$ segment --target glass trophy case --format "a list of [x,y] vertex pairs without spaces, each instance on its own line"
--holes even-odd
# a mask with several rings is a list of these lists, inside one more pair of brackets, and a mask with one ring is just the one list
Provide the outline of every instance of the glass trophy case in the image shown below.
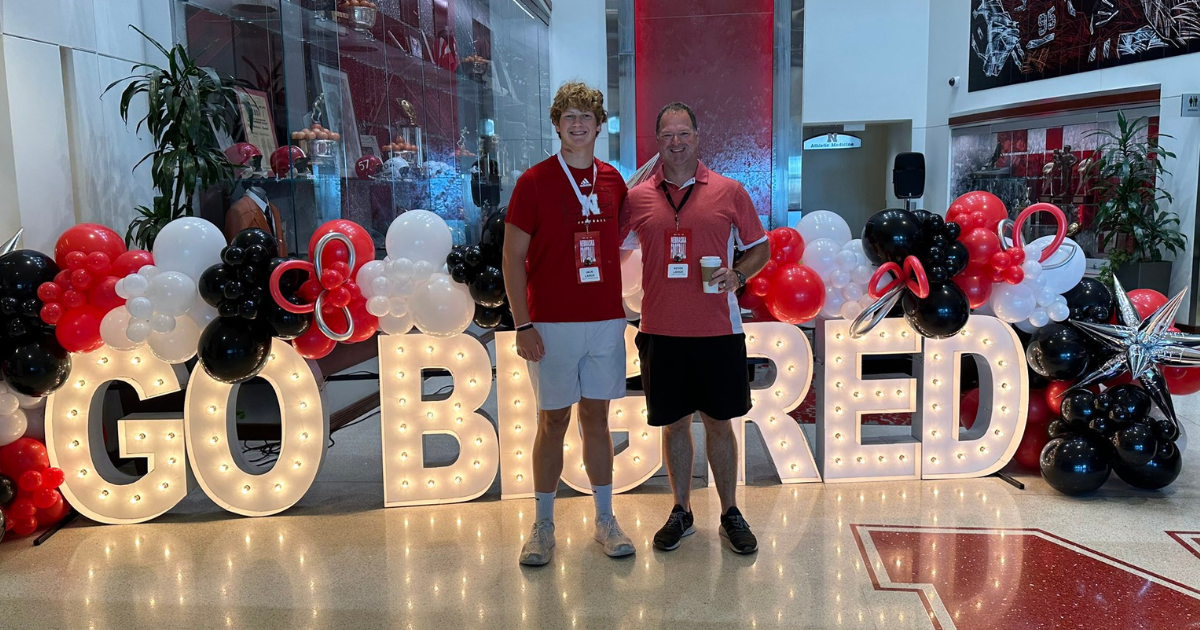
[[242,95],[242,129],[227,141],[234,161],[242,164],[234,188],[202,199],[202,216],[224,226],[224,209],[255,186],[280,210],[290,251],[304,255],[313,229],[331,219],[349,219],[367,228],[382,255],[387,228],[395,217],[411,208],[435,211],[451,226],[456,244],[477,244],[483,220],[507,203],[516,179],[528,167],[551,155],[548,37],[549,2],[537,0],[177,0],[176,15],[180,36],[200,64],[237,79]]

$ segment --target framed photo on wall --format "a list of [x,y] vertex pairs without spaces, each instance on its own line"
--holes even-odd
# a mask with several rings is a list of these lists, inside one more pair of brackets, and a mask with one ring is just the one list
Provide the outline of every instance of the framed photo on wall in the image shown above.
[[325,119],[322,123],[326,128],[341,134],[348,168],[352,167],[362,155],[361,143],[347,74],[340,69],[318,64],[318,74],[322,92],[325,94]]
[[245,134],[245,141],[255,146],[265,156],[271,156],[278,147],[274,133],[274,122],[272,116],[267,93],[256,90],[241,87],[235,88],[239,95],[239,110],[242,124]]
[[382,152],[378,143],[378,139],[375,135],[365,134],[360,136],[360,141],[361,151],[363,156],[372,155],[383,158]]

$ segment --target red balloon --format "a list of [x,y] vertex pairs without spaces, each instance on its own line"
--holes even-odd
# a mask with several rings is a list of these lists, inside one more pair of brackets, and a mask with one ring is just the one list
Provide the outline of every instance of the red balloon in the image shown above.
[[43,484],[43,478],[41,473],[36,470],[27,470],[20,475],[18,479],[18,485],[19,489],[28,492],[32,492],[41,488]]
[[1165,367],[1161,368],[1171,394],[1177,396],[1193,394],[1200,391],[1200,369],[1194,368]]
[[979,389],[975,388],[963,394],[960,400],[959,417],[959,423],[962,428],[969,430],[972,428],[977,418],[979,406]]
[[760,277],[753,277],[749,283],[748,292],[752,293],[753,295],[761,297],[765,296],[769,293],[771,285],[770,281],[766,278]]
[[64,500],[59,490],[53,490],[54,502],[49,508],[39,508],[36,518],[39,527],[47,527],[60,521],[66,516],[70,508]]
[[751,310],[751,314],[753,318],[753,321],[760,322],[771,322],[778,321],[764,303]]
[[993,284],[990,279],[980,275],[969,275],[964,273],[953,277],[952,281],[963,290],[967,297],[971,308],[975,309],[980,307],[990,299]]
[[344,286],[339,285],[330,290],[327,296],[327,300],[330,305],[339,308],[348,306],[355,296]]
[[961,236],[960,240],[966,248],[969,254],[968,270],[983,271],[988,265],[993,255],[1000,251],[1001,245],[998,237],[994,231],[983,228],[975,228]]
[[770,244],[771,259],[775,261],[781,266],[799,262],[802,256],[805,244],[799,232],[793,228],[787,227],[779,227],[768,233]]
[[374,336],[378,329],[378,318],[369,314],[366,310],[366,301],[360,295],[348,305],[355,328],[355,333],[346,343],[356,343],[364,341]]
[[754,277],[759,278],[764,278],[768,280],[772,279],[778,272],[780,268],[780,264],[773,260],[768,260],[761,271]]
[[1012,265],[1019,266],[1025,262],[1026,256],[1022,248],[1018,247],[1007,249]]
[[1056,415],[1061,414],[1061,408],[1062,400],[1064,393],[1074,385],[1074,381],[1051,381],[1049,385],[1045,388],[1045,401],[1052,412]]
[[334,348],[336,344],[333,340],[323,334],[315,324],[314,324],[302,335],[292,340],[292,344],[300,355],[307,359],[319,359],[328,355]]
[[321,285],[316,279],[310,278],[301,284],[300,288],[298,289],[297,294],[305,303],[314,303],[323,290]]
[[1048,422],[1035,422],[1030,420],[1027,424],[1023,435],[1013,458],[1019,465],[1032,470],[1040,470],[1040,454],[1050,439],[1048,432]]
[[86,254],[81,251],[69,251],[64,256],[64,268],[72,271],[74,270],[81,269],[86,261]]
[[71,271],[68,269],[61,269],[56,275],[53,282],[65,290],[70,286],[70,281]]
[[18,479],[22,473],[28,470],[42,471],[49,467],[49,460],[44,444],[35,439],[27,437],[23,437],[0,448],[0,474],[13,479]]
[[98,349],[103,343],[100,333],[100,325],[105,313],[95,306],[89,305],[85,305],[68,310],[62,317],[55,328],[55,335],[61,345],[70,352],[88,352]]
[[1005,251],[997,251],[991,255],[989,263],[993,268],[1002,270],[1007,269],[1011,266],[1011,257]]
[[[355,274],[362,265],[375,259],[375,247],[374,242],[367,231],[355,222],[343,219],[336,219],[325,223],[316,229],[310,239],[308,249],[310,261],[312,260],[318,241],[325,235],[332,232],[337,232],[347,236],[353,245],[355,256],[355,265],[351,271]],[[345,251],[345,244],[335,241],[327,245],[321,262],[323,267],[334,262],[338,259],[330,255],[334,251]]]
[[332,268],[325,268],[320,277],[320,282],[323,288],[330,290],[340,286],[346,279],[344,275],[336,269]]
[[982,191],[974,191],[962,195],[951,204],[947,212],[947,220],[958,222],[957,216],[964,213],[981,213],[983,220],[982,225],[977,226],[994,232],[1000,221],[1008,218],[1008,212],[1002,201],[996,196],[990,193]]
[[115,287],[120,278],[113,276],[107,276],[88,291],[88,303],[106,314],[110,311],[125,304],[125,300],[117,295]]
[[63,292],[60,302],[62,305],[68,309],[74,309],[86,304],[86,297],[84,293],[72,289],[68,289]]
[[45,303],[58,301],[61,297],[62,291],[62,287],[56,283],[52,282],[47,282],[40,284],[37,290],[37,297]]
[[[1110,380],[1103,383],[1104,389],[1110,389],[1119,385],[1127,384],[1131,384],[1133,380],[1132,376],[1129,372],[1125,372],[1120,375]],[[1171,368],[1161,368],[1164,373],[1164,378],[1166,375],[1166,370]],[[1171,393],[1175,393],[1172,389]]]
[[66,255],[70,252],[80,251],[85,255],[95,252],[104,252],[111,261],[127,251],[124,241],[119,234],[110,228],[102,225],[90,223],[84,223],[68,228],[59,238],[55,247],[54,260],[61,267],[69,267],[66,263]]
[[50,509],[57,501],[61,501],[61,495],[57,489],[39,488],[31,492],[32,500],[35,506],[40,509]]
[[804,265],[792,264],[781,269],[771,283],[771,291],[765,298],[766,305],[776,320],[792,324],[799,324],[815,318],[823,306],[825,299],[825,285],[816,272]]
[[754,294],[748,290],[743,292],[738,301],[741,308],[753,311],[757,308],[764,307],[764,301],[762,297]]
[[85,269],[81,268],[72,271],[71,278],[71,284],[72,288],[78,291],[85,291],[90,288],[94,279],[93,275]]
[[1167,302],[1167,298],[1162,294],[1157,291],[1150,289],[1135,289],[1128,292],[1128,296],[1141,318],[1146,318],[1156,310]]
[[120,277],[124,277],[131,274],[137,273],[140,268],[146,265],[154,265],[153,258],[150,252],[145,250],[131,250],[122,254],[113,260],[111,267],[110,274]]
[[41,471],[43,483],[42,487],[51,489],[58,488],[65,480],[65,473],[61,468],[51,467]]
[[37,530],[38,524],[36,517],[31,516],[29,517],[21,517],[14,519],[12,531],[16,536],[26,536],[32,534]]
[[36,513],[36,507],[27,493],[22,492],[9,506],[9,512],[13,515],[20,518],[33,517]]
[[1057,416],[1058,412],[1053,411],[1047,403],[1045,390],[1037,389],[1031,389],[1029,393],[1028,416],[1028,422],[1038,422],[1045,426]]
[[84,267],[90,272],[98,276],[104,276],[109,274],[111,270],[111,264],[112,260],[105,252],[93,252],[87,255]]
[[47,324],[53,326],[59,322],[64,312],[62,305],[54,302],[44,303],[39,315],[41,319]]
[[1020,284],[1023,280],[1025,276],[1024,270],[1019,266],[1014,265],[1006,269],[1004,273],[1004,280],[1010,284],[1015,285]]

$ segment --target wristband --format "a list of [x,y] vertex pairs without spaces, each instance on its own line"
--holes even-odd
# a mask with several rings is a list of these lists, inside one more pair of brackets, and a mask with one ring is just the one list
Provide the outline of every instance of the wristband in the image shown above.
[[519,332],[533,328],[533,322],[529,322],[524,324],[520,325],[515,328],[516,331]]

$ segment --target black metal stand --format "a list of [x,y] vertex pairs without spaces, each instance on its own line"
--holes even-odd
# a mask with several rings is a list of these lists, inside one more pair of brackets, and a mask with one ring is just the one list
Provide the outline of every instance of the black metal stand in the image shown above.
[[1023,483],[1011,476],[1003,472],[998,471],[991,476],[997,477],[1020,490],[1024,490],[1025,486]]
[[72,508],[65,517],[33,541],[35,547],[42,544],[68,524],[78,517],[78,512]]

